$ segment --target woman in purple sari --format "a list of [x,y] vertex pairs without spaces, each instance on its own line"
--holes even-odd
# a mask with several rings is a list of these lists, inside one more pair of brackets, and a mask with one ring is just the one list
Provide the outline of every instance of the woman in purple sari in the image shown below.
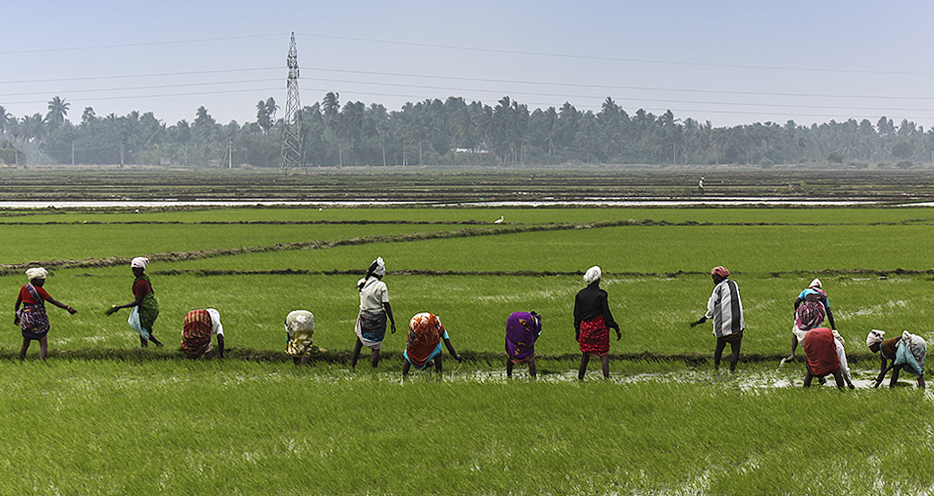
[[507,377],[511,377],[514,364],[529,364],[529,376],[536,378],[536,373],[534,344],[542,331],[541,316],[534,312],[514,312],[507,318],[505,346],[508,357],[506,364]]

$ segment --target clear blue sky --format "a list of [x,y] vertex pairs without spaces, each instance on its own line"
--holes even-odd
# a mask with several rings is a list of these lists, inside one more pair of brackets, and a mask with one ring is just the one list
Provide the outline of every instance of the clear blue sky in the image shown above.
[[767,121],[806,124],[867,118],[874,124],[883,114],[899,123],[903,118],[928,128],[934,125],[934,37],[934,2],[794,1],[779,2],[629,1],[380,1],[360,0],[302,2],[188,1],[135,2],[106,0],[90,2],[32,0],[0,3],[0,104],[15,116],[47,112],[47,102],[55,95],[70,103],[69,120],[79,122],[83,108],[91,106],[99,116],[149,110],[170,125],[181,119],[193,120],[201,104],[220,123],[254,121],[257,101],[271,97],[284,106],[286,98],[286,59],[291,31],[296,34],[301,75],[301,103],[308,106],[330,91],[339,92],[341,102],[380,103],[395,111],[408,101],[456,96],[493,105],[505,95],[534,109],[571,103],[580,109],[597,111],[608,95],[632,115],[639,107],[659,115],[670,108],[677,118],[712,122],[716,127]]

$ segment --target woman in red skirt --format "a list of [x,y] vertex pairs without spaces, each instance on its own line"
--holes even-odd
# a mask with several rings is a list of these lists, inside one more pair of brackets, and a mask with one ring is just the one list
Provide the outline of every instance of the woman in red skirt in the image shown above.
[[593,266],[584,274],[584,281],[589,285],[577,293],[575,301],[574,312],[576,334],[582,354],[578,378],[583,380],[591,356],[600,357],[604,378],[609,378],[609,329],[615,329],[617,336],[617,340],[621,340],[621,332],[609,309],[607,292],[599,288],[602,273],[599,266]]

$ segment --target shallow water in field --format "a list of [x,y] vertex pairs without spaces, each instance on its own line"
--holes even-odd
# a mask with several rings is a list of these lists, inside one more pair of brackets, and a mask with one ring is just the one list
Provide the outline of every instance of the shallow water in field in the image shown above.
[[[169,198],[161,200],[63,201],[0,201],[0,208],[19,208],[30,209],[53,208],[135,208],[213,206],[226,207],[260,205],[308,206],[337,207],[429,205],[448,207],[563,207],[567,206],[582,207],[586,206],[613,207],[671,207],[712,205],[719,206],[749,206],[753,205],[792,206],[844,206],[890,204],[889,202],[868,198],[851,198],[844,200],[821,198],[747,197],[599,197],[575,200],[548,199],[521,201],[486,201],[446,203],[442,202],[375,200],[320,201],[308,200],[294,201],[272,198],[260,198],[228,200],[189,200],[179,201]],[[934,203],[906,203],[899,206],[931,207]]]

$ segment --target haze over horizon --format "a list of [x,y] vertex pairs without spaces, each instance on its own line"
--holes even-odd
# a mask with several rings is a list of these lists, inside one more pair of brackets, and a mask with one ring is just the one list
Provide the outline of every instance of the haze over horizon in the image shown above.
[[411,0],[384,3],[362,0],[308,4],[285,2],[161,2],[157,4],[107,1],[88,4],[41,1],[0,4],[0,17],[6,21],[0,40],[0,104],[16,117],[47,112],[47,102],[57,95],[70,104],[68,119],[79,123],[82,110],[91,106],[99,116],[151,111],[168,125],[193,118],[201,105],[220,123],[256,121],[256,102],[273,97],[283,107],[286,99],[286,56],[292,31],[297,39],[302,105],[311,105],[329,91],[340,93],[340,102],[359,101],[398,110],[404,103],[453,96],[492,105],[505,96],[534,108],[558,107],[567,102],[582,110],[598,111],[608,96],[631,114],[641,108],[658,115],[671,108],[676,118],[711,122],[717,127],[792,120],[801,125],[866,118],[874,124],[883,115],[898,123],[905,119],[929,129],[934,125],[934,72],[924,65],[934,54],[933,34],[927,26],[934,4],[915,2],[880,4],[869,2],[690,2],[682,0],[641,4],[603,0],[572,3],[549,1],[442,3]]

